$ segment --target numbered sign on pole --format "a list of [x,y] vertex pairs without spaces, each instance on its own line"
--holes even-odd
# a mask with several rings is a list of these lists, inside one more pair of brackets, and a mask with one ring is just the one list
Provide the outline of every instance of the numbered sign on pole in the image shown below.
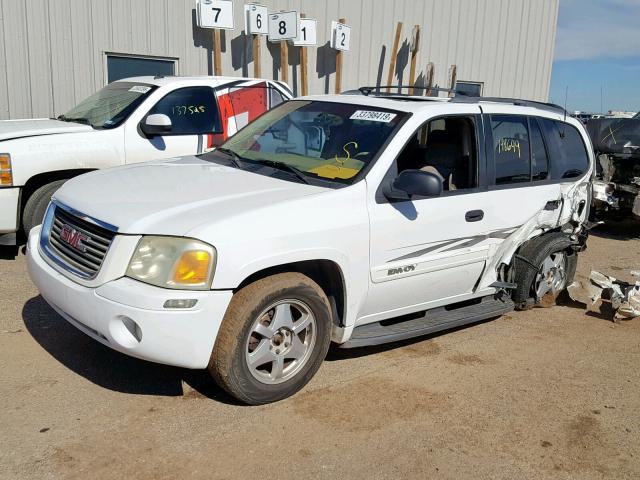
[[317,42],[317,20],[311,19],[301,18],[299,22],[298,33],[297,37],[294,39],[293,44],[296,46],[316,46]]
[[343,51],[348,51],[350,47],[350,39],[351,27],[341,23],[332,20],[331,27],[331,48]]
[[268,37],[270,41],[277,41],[293,39],[297,37],[299,19],[297,11],[289,11],[287,12],[282,12],[269,14],[268,29]]
[[244,6],[245,16],[245,30],[248,34],[259,35],[268,35],[268,11],[266,6],[255,4],[249,4]]
[[197,3],[197,20],[198,26],[204,28],[227,29],[234,29],[233,14],[233,4],[232,0],[199,0]]

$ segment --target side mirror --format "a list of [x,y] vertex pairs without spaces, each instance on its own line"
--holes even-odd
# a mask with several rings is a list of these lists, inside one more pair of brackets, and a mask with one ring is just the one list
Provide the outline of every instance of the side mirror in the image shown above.
[[443,190],[443,183],[441,178],[434,173],[418,170],[409,169],[403,171],[388,185],[383,189],[383,193],[388,200],[411,200],[414,196],[421,197],[436,197],[440,196]]
[[163,114],[150,114],[141,122],[140,127],[143,133],[148,136],[152,136],[161,135],[170,132],[172,128],[172,124],[171,120],[167,115]]

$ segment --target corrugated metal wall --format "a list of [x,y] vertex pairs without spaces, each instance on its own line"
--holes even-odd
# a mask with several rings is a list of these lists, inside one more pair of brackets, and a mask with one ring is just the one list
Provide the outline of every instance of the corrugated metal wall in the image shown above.
[[[386,81],[396,22],[402,21],[404,26],[395,79],[406,83],[409,77],[408,44],[413,24],[420,24],[422,37],[418,62],[418,74],[424,73],[428,61],[435,62],[435,82],[446,87],[450,64],[457,64],[458,80],[484,82],[484,95],[510,96],[546,100],[548,94],[559,0],[264,0],[270,11],[295,9],[318,21],[318,47],[309,49],[310,93],[332,93],[334,89],[335,54],[328,46],[330,21],[344,17],[352,27],[351,50],[344,55],[343,90]],[[51,116],[62,113],[105,84],[105,52],[173,57],[178,59],[178,75],[212,74],[212,32],[195,26],[195,0],[0,0],[0,119]],[[253,75],[251,41],[243,35],[243,1],[234,0],[236,30],[223,32],[223,74]],[[279,78],[279,46],[264,41],[261,53],[263,77]],[[299,87],[299,51],[290,47],[289,82],[297,93]]]

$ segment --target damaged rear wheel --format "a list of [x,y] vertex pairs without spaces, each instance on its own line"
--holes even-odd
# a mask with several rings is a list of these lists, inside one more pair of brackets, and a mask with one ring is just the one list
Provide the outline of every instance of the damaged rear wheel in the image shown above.
[[515,270],[514,280],[518,287],[513,291],[513,299],[517,308],[521,310],[530,308],[535,305],[546,306],[554,305],[558,297],[573,280],[577,264],[577,254],[570,248],[572,243],[568,236],[561,233],[551,233],[528,241],[521,248],[514,260]]

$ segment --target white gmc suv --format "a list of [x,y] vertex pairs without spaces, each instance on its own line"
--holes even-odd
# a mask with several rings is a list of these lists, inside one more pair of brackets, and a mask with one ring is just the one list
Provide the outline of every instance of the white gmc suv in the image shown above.
[[211,153],[92,172],[67,182],[53,197],[42,226],[33,229],[28,242],[28,271],[44,298],[60,315],[94,339],[125,354],[161,363],[209,371],[224,389],[243,402],[257,404],[281,400],[302,388],[314,376],[332,342],[348,348],[397,341],[485,319],[554,299],[574,276],[578,251],[584,248],[594,159],[584,127],[557,106],[525,101],[460,97],[449,99],[374,94],[369,88],[356,95],[312,96],[287,102],[264,114]]
[[111,83],[56,119],[32,119],[0,121],[0,245],[16,244],[16,232],[23,229],[26,234],[32,227],[41,223],[52,194],[68,179],[95,169],[184,155],[200,154],[220,144],[239,129],[270,108],[291,98],[291,91],[284,83],[267,80],[227,77],[139,77],[124,79]]

